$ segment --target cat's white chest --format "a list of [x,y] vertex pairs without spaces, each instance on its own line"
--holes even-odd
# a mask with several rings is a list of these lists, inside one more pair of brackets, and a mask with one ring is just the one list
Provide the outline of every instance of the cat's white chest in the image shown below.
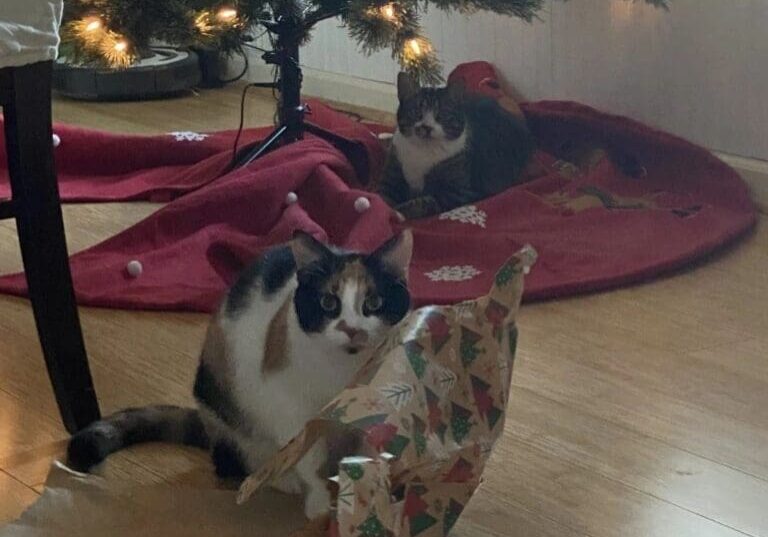
[[412,190],[417,193],[423,191],[425,178],[430,171],[438,164],[456,155],[465,149],[466,143],[466,130],[457,138],[452,140],[438,139],[422,139],[415,136],[405,137],[398,129],[393,136],[392,142],[406,181]]
[[[337,393],[345,386],[360,364],[326,341],[320,336],[311,336],[304,333],[298,325],[292,298],[297,283],[294,278],[268,300],[255,300],[249,310],[227,325],[230,350],[229,358],[234,366],[232,384],[238,403],[253,424],[257,424],[259,433],[268,437],[279,445],[289,440]],[[285,368],[265,376],[262,372],[262,363],[269,322],[285,302],[289,301],[287,345],[288,363]]]

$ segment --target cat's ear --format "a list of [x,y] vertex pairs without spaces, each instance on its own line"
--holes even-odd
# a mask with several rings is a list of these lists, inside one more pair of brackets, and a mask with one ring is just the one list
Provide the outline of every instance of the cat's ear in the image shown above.
[[413,246],[413,236],[411,230],[404,230],[396,236],[385,243],[371,255],[377,258],[390,270],[406,281],[408,277],[408,269],[411,261]]
[[461,79],[456,79],[449,82],[447,86],[448,94],[453,101],[460,102],[463,100],[466,92],[466,89],[464,83]]
[[329,252],[328,248],[322,243],[307,233],[302,231],[296,231],[290,244],[291,249],[298,269],[300,270],[305,267],[324,258]]
[[408,73],[406,72],[398,72],[397,82],[398,100],[403,101],[413,97],[419,92],[420,88],[418,80]]

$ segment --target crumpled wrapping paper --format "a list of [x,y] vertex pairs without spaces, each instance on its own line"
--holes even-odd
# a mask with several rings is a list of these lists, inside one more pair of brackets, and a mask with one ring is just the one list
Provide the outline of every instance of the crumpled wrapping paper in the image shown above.
[[342,392],[264,467],[244,481],[237,500],[242,502],[297,463],[319,437],[345,432],[362,437],[361,456],[341,460],[329,533],[339,537],[445,537],[481,482],[482,472],[494,444],[503,431],[517,337],[515,319],[522,295],[524,275],[535,261],[536,253],[530,246],[519,251],[500,268],[488,295],[452,306],[429,306],[412,312],[374,354],[347,389]]
[[151,485],[126,482],[73,472],[55,462],[48,476],[43,495],[14,522],[0,528],[0,537],[244,537],[285,537],[302,525],[303,514],[295,498],[266,492],[247,505],[236,505],[236,491],[194,487],[185,485],[164,483]]

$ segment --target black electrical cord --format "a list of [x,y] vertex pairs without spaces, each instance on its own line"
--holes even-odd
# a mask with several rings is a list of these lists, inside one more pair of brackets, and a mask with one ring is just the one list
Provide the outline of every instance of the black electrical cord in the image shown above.
[[265,29],[258,35],[256,37],[250,38],[248,42],[242,42],[242,46],[256,50],[265,53],[269,51],[257,45],[251,44],[256,42],[269,32],[269,30]]
[[236,137],[234,141],[232,152],[232,160],[234,161],[236,157],[241,136],[244,127],[245,105],[245,101],[248,90],[253,87],[257,87],[257,84],[247,84],[243,89],[241,97],[240,112],[240,116],[239,125]]
[[330,109],[334,111],[345,115],[354,121],[360,123],[364,121],[364,117],[361,114],[339,108],[326,104]]
[[257,51],[265,53],[268,52],[267,50],[256,45],[255,45],[248,43],[244,43],[243,46]]
[[[243,78],[247,73],[249,69],[249,60],[247,52],[245,51],[243,47],[250,48],[262,52],[268,52],[259,46],[244,42],[243,41],[237,50],[241,57],[243,58],[244,64],[243,70],[236,76],[230,79],[221,80],[222,84],[227,84],[235,82]],[[266,30],[253,39],[255,40],[260,39],[268,31]]]
[[249,62],[247,53],[241,48],[239,48],[238,51],[243,59],[244,61],[244,65],[243,69],[239,74],[232,78],[228,79],[221,80],[221,84],[229,84],[237,81],[243,78],[247,73],[249,69]]
[[[236,159],[240,141],[244,127],[245,107],[245,102],[248,90],[252,88],[261,86],[257,83],[250,83],[244,86],[241,96],[239,125],[232,149],[232,162]],[[236,81],[240,79],[247,73],[249,65],[247,54],[242,47],[239,50],[243,57],[245,62],[245,67],[241,73],[236,77],[228,81],[222,81],[228,83]],[[278,101],[277,89],[279,78],[279,71],[277,67],[273,67],[273,77],[272,94],[274,99]],[[266,49],[247,43],[243,43],[243,46],[267,53]],[[269,34],[270,43],[274,50],[276,43],[273,35]],[[256,38],[257,40],[269,32],[266,30]]]

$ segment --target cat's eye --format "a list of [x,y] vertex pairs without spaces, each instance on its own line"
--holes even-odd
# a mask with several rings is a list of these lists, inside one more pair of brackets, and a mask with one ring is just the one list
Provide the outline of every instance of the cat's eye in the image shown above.
[[327,293],[322,295],[320,299],[320,304],[322,309],[327,312],[333,312],[337,310],[339,305],[339,298],[332,294]]
[[366,311],[370,312],[374,312],[378,311],[382,308],[383,304],[383,298],[378,295],[369,295],[365,300],[364,307]]

